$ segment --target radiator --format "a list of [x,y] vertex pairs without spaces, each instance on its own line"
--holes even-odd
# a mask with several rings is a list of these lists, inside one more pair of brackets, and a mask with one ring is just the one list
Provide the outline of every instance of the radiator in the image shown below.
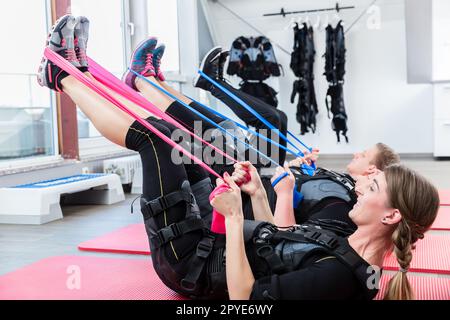
[[126,185],[127,184],[132,184],[136,172],[142,170],[142,166],[141,159],[139,155],[135,156],[127,157],[105,160],[104,163],[104,173],[115,174],[119,175],[122,184]]

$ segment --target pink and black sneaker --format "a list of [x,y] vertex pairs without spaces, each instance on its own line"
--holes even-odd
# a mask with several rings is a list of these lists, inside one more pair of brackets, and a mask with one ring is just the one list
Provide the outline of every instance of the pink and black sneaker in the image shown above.
[[[70,15],[65,15],[56,22],[49,35],[47,42],[47,47],[63,57],[73,65],[79,69],[81,65],[78,59],[75,51],[74,38],[74,32],[76,24],[76,18]],[[44,57],[41,62],[38,73],[38,83],[42,86],[61,92],[62,91],[61,80],[69,75],[45,57]]]
[[[130,69],[137,73],[142,75],[145,77],[156,76],[156,72],[153,66],[153,51],[155,50],[157,43],[157,38],[150,38],[140,43],[133,53],[130,66]],[[137,76],[129,70],[127,70],[124,75],[122,79],[123,82],[135,90],[137,90],[135,83]]]

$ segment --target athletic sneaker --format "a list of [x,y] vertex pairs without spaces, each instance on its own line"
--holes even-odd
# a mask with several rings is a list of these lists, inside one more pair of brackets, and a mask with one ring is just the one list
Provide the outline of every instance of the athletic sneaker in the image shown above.
[[[200,69],[202,71],[207,75],[213,79],[217,79],[219,76],[219,62],[222,49],[221,47],[215,47],[208,52],[205,56],[201,64]],[[199,74],[194,79],[193,86],[208,91],[211,85],[208,81]]]
[[84,72],[88,71],[88,61],[86,53],[87,48],[87,44],[89,37],[89,29],[90,21],[85,17],[78,17],[77,22],[75,28],[74,37],[75,51],[79,62],[81,66],[80,71]]
[[[74,33],[76,22],[76,18],[70,15],[66,15],[59,19],[52,28],[47,41],[47,47],[51,50],[57,53],[63,57],[73,65],[78,68],[81,67],[75,52],[74,41]],[[44,57],[41,62],[38,73],[38,83],[41,85],[57,91],[62,91],[61,80],[68,76],[68,74],[46,58]]]
[[[130,66],[130,69],[146,77],[152,76],[156,76],[156,72],[153,66],[153,51],[155,50],[157,43],[157,38],[152,37],[140,43],[133,53]],[[135,90],[137,90],[135,83],[137,76],[129,70],[127,70],[124,75],[122,79],[123,82]]]
[[224,80],[224,70],[225,64],[230,54],[230,52],[228,51],[223,51],[220,55],[219,62],[218,77],[220,80]]
[[164,54],[166,48],[164,44],[163,44],[153,51],[153,65],[157,78],[161,81],[165,81],[165,78],[161,70],[161,61]]

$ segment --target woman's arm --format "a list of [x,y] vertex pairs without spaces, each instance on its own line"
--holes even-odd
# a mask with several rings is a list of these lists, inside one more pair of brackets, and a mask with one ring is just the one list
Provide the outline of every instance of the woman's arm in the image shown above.
[[230,300],[248,300],[251,294],[255,280],[255,279],[248,261],[245,250],[243,230],[243,226],[244,220],[242,214],[238,216],[231,216],[226,218],[226,268],[227,284]]
[[272,224],[275,224],[274,216],[270,207],[268,199],[267,194],[264,188],[258,190],[258,192],[251,196],[252,207],[254,215],[254,219],[258,221],[268,222]]
[[227,283],[230,300],[249,300],[255,280],[246,255],[243,231],[244,219],[242,209],[242,202],[239,188],[229,175],[225,173],[224,178],[225,182],[218,178],[217,185],[221,185],[226,182],[230,187],[229,191],[218,195],[210,202],[215,210],[223,214],[225,218],[226,230],[226,269]]
[[[232,177],[235,182],[240,185],[241,190],[250,196],[254,215],[254,219],[258,221],[268,222],[274,224],[274,218],[269,203],[267,196],[266,190],[265,190],[259,175],[255,167],[249,162],[243,162],[235,165],[235,170]],[[250,174],[251,179],[248,182],[245,175]]]
[[303,164],[310,165],[317,162],[319,157],[319,149],[313,149],[312,152],[306,151],[305,152],[305,156],[303,157],[299,157],[289,162],[289,167],[299,167]]
[[287,172],[289,174],[279,182],[274,188],[277,195],[277,199],[274,217],[274,224],[280,227],[287,227],[296,224],[293,205],[294,197],[295,178],[289,168],[282,169],[284,168],[278,167],[275,174],[272,179],[272,183],[279,177]]

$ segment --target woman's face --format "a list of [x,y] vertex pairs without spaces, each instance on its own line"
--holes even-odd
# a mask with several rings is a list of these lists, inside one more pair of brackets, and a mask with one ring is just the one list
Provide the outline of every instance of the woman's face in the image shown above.
[[375,173],[371,174],[364,179],[358,180],[356,187],[356,191],[358,198],[358,200],[349,215],[357,226],[368,225],[382,223],[383,219],[391,213],[393,209],[388,207],[387,182],[384,173],[378,170]]

